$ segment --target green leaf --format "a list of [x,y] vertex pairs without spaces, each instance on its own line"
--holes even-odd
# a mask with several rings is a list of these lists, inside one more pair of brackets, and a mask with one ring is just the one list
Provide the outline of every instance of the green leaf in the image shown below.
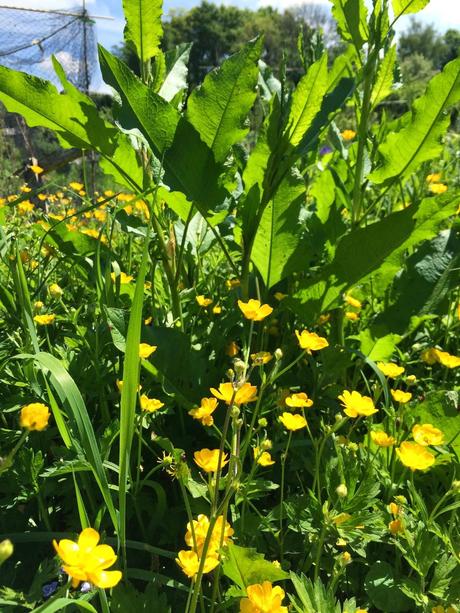
[[366,357],[375,362],[378,361],[386,361],[391,358],[395,350],[396,345],[400,342],[401,338],[398,334],[389,334],[382,336],[374,336],[373,332],[372,328],[366,328],[359,333],[358,335],[349,337],[348,338],[358,339],[360,342],[360,350]]
[[292,96],[291,108],[287,124],[287,137],[292,146],[298,146],[319,111],[328,87],[327,56],[325,52],[318,61],[311,65],[309,69],[299,82]]
[[78,608],[91,613],[97,613],[97,609],[96,609],[89,603],[84,600],[64,597],[60,597],[56,599],[52,599],[46,602],[42,605],[38,607],[34,608],[35,613],[51,613],[60,612],[64,611],[67,607],[71,605]]
[[213,154],[190,123],[185,120],[175,108],[139,80],[124,63],[103,48],[99,47],[102,74],[106,82],[118,90],[122,103],[119,115],[119,120],[124,129],[140,131],[148,142],[155,156],[161,161],[165,171],[164,182],[174,191],[180,191],[190,200],[194,201],[204,216],[225,199],[227,192],[218,185],[219,169],[214,160]]
[[213,151],[216,161],[220,162],[224,161],[232,145],[240,141],[245,137],[249,130],[246,122],[247,116],[255,101],[259,70],[257,63],[261,53],[262,39],[258,38],[247,44],[238,52],[226,59],[220,67],[208,73],[202,84],[194,90],[188,100],[186,117],[199,133],[202,139]]
[[372,106],[376,106],[389,95],[392,93],[394,71],[396,60],[396,45],[393,45],[388,51],[385,56],[379,67],[376,80],[372,91],[371,100]]
[[369,38],[369,34],[367,22],[367,9],[364,0],[331,0],[333,5],[332,12],[336,20],[341,35],[344,40],[353,42],[356,49],[360,49]]
[[404,14],[415,13],[419,12],[426,6],[427,6],[430,0],[392,0],[392,4],[395,17],[398,17]]
[[159,46],[163,33],[161,18],[162,16],[162,0],[123,0],[123,8],[126,20],[126,25],[124,33],[125,39],[131,41],[135,48],[141,64],[145,63],[159,52]]
[[252,253],[252,259],[260,273],[267,288],[270,288],[291,272],[290,262],[301,242],[299,223],[300,208],[305,195],[305,182],[299,174],[291,172],[282,183],[273,198],[265,208],[256,233]]
[[382,561],[378,561],[372,565],[365,578],[364,585],[366,591],[374,605],[377,609],[386,613],[398,613],[404,611],[410,611],[412,606],[411,600],[402,592],[395,577],[394,579],[393,568],[387,563]]
[[369,179],[375,183],[380,184],[396,176],[403,177],[418,168],[422,162],[436,158],[442,151],[440,139],[449,126],[450,119],[445,111],[460,100],[460,58],[447,64],[442,71],[431,80],[424,95],[414,102],[413,110],[401,118],[401,122],[404,127],[397,132],[390,132],[387,138],[379,147],[379,151],[383,158],[383,164],[369,175]]
[[288,573],[266,560],[262,554],[258,553],[255,549],[240,547],[230,542],[225,553],[225,559],[222,566],[223,573],[237,585],[243,589],[250,585],[267,581],[273,582],[282,580],[289,577]]
[[167,72],[164,80],[158,92],[160,96],[169,102],[173,100],[175,96],[187,87],[188,62],[192,45],[191,43],[184,43],[179,45],[174,49],[167,52],[165,57],[166,61],[166,68]]
[[327,589],[319,578],[313,583],[309,578],[302,574],[300,575],[291,572],[290,577],[296,592],[298,598],[300,602],[299,603],[292,597],[290,597],[298,613],[337,613],[340,609],[340,605],[337,606],[336,600],[333,593]]
[[431,423],[443,431],[445,438],[445,444],[450,443],[459,460],[460,458],[460,416],[458,409],[460,399],[458,391],[433,391],[427,393],[424,401],[416,405],[415,409],[411,409],[411,418],[414,417],[421,423]]

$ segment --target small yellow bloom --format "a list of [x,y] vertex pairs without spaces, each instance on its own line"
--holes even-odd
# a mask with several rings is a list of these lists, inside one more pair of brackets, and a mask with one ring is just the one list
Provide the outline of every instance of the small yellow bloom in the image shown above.
[[438,350],[435,348],[429,348],[424,350],[421,354],[421,359],[426,363],[429,365],[432,365],[438,361]]
[[355,613],[368,613],[368,609],[365,609],[360,608],[356,609]]
[[352,562],[352,558],[350,553],[346,551],[341,555],[341,561],[343,565],[347,565],[351,563]]
[[351,321],[355,321],[359,320],[359,314],[355,312],[347,311],[344,314],[346,318],[347,319]]
[[212,310],[213,314],[218,315],[220,315],[222,312],[222,307],[219,305],[215,305]]
[[297,337],[300,347],[310,353],[313,351],[318,351],[330,345],[327,340],[313,332],[308,332],[306,329],[300,332],[296,329],[295,333]]
[[411,400],[412,396],[413,395],[409,392],[405,392],[401,390],[390,390],[392,396],[394,401],[401,404],[405,404]]
[[[194,578],[198,572],[201,561],[196,552],[192,550],[180,550],[176,561],[186,576],[190,578]],[[219,560],[216,554],[212,555],[207,555],[205,561],[203,568],[203,573],[209,573],[219,564]]]
[[421,425],[419,424],[413,426],[412,430],[412,434],[414,439],[416,443],[423,446],[436,445],[442,445],[444,440],[444,435],[442,431],[431,424],[425,424]]
[[39,325],[48,325],[52,324],[55,320],[56,316],[55,314],[44,314],[42,315],[35,315],[33,319]]
[[147,326],[151,324],[153,320],[153,318],[154,317],[150,316],[144,319],[144,325],[148,325]]
[[246,303],[238,299],[238,305],[243,314],[245,318],[254,321],[260,321],[264,319],[268,316],[273,312],[273,308],[266,304],[262,304],[259,300],[251,299]]
[[282,602],[285,597],[285,591],[279,586],[273,587],[271,582],[265,581],[261,584],[257,584],[249,585],[246,589],[247,598],[243,598],[240,602],[240,613],[288,613],[288,607],[282,606]]
[[272,360],[273,356],[271,353],[263,351],[257,353],[251,354],[251,358],[256,365],[262,365],[266,364]]
[[228,404],[233,404],[237,405],[244,404],[257,400],[257,387],[247,382],[237,389],[230,381],[226,383],[221,383],[218,390],[214,388],[210,388],[211,393],[220,400],[222,400]]
[[54,283],[49,286],[48,290],[51,296],[56,299],[60,299],[61,298],[63,294],[63,290],[62,289],[57,283]]
[[31,188],[27,185],[22,185],[20,189],[22,193],[27,193],[31,192]]
[[443,351],[436,350],[437,357],[437,361],[444,366],[450,369],[456,368],[460,366],[460,357],[455,356]]
[[263,467],[267,467],[272,465],[276,463],[275,462],[272,458],[270,453],[267,451],[261,451],[259,447],[255,447],[253,450],[254,456],[255,461],[256,460],[257,464],[261,465]]
[[405,370],[405,368],[398,365],[394,363],[377,362],[377,366],[384,375],[389,378],[396,378],[402,374]]
[[9,539],[5,539],[0,542],[0,566],[9,558],[11,557],[14,551],[14,548],[12,543]]
[[58,555],[63,562],[63,569],[72,579],[72,587],[77,587],[81,581],[87,581],[100,588],[104,589],[111,588],[118,584],[122,576],[121,571],[109,571],[105,570],[115,563],[117,557],[112,547],[108,545],[98,545],[100,538],[99,532],[91,528],[85,528],[79,536],[77,542],[65,538],[58,542],[53,539],[53,545]]
[[401,519],[395,519],[391,521],[390,521],[388,525],[388,528],[391,534],[395,536],[399,533],[403,532],[404,530],[403,524]]
[[318,325],[323,325],[329,322],[329,321],[331,317],[330,313],[325,313],[327,314],[321,314],[318,320]]
[[230,290],[240,286],[241,283],[239,279],[233,278],[235,279],[232,279],[226,280],[226,288]]
[[[186,544],[200,556],[210,528],[210,520],[205,514],[199,514],[197,520],[193,520],[193,532],[189,521],[187,524],[187,531],[185,537]],[[229,522],[225,521],[225,527],[223,524],[223,517],[221,514],[217,519],[210,538],[208,546],[208,554],[217,554],[221,546],[221,538],[222,540],[222,546],[226,546],[230,541],[234,531]]]
[[[128,275],[124,272],[120,272],[119,277],[121,286],[122,285],[128,284],[133,281],[133,276],[129,275]],[[116,283],[116,276],[115,272],[111,272],[111,278],[113,283]]]
[[349,141],[354,139],[356,135],[356,132],[353,130],[349,129],[345,129],[345,130],[341,132],[341,135],[344,140]]
[[146,343],[140,343],[139,348],[139,357],[142,359],[148,359],[150,355],[154,353],[156,351],[157,347],[158,346],[153,346]]
[[448,190],[448,186],[442,183],[430,183],[428,187],[430,192],[436,194],[440,194],[444,193]]
[[313,401],[308,397],[306,393],[302,392],[298,393],[294,393],[289,396],[285,397],[285,403],[288,407],[295,408],[308,408],[313,405]]
[[381,447],[389,447],[395,444],[396,441],[394,437],[390,436],[383,431],[377,431],[373,430],[370,434],[372,441],[377,445]]
[[198,451],[194,452],[194,461],[200,468],[206,472],[215,472],[218,470],[219,460],[220,456],[220,469],[222,469],[229,461],[228,454],[223,452],[221,456],[219,448],[212,450],[205,448]]
[[41,403],[32,403],[27,405],[26,405],[21,409],[19,421],[20,427],[32,431],[43,431],[48,425],[50,414],[48,407]]
[[79,192],[84,187],[81,183],[73,181],[69,183],[69,187],[75,191]]
[[349,294],[345,294],[344,296],[344,300],[348,305],[358,309],[362,309],[362,302],[357,299],[353,297]]
[[206,308],[207,307],[213,302],[211,298],[207,298],[203,295],[200,295],[196,296],[196,301],[200,307]]
[[426,178],[427,183],[437,183],[440,181],[441,177],[441,173],[431,173],[433,174],[428,174]]
[[399,448],[396,448],[397,455],[402,463],[413,471],[418,470],[424,470],[432,466],[435,461],[435,457],[423,446],[415,442],[404,441]]
[[231,341],[227,346],[225,352],[227,356],[231,357],[235,357],[239,351],[239,348],[237,344],[233,341]]
[[201,421],[202,425],[207,426],[212,426],[214,422],[212,414],[216,409],[218,405],[217,399],[212,397],[207,398],[202,398],[200,407],[190,410],[189,413],[193,418]]
[[18,213],[22,216],[26,215],[26,214],[31,212],[34,208],[34,204],[28,200],[21,202],[18,205]]
[[397,517],[399,515],[400,509],[398,505],[394,502],[391,502],[388,506],[389,512],[395,517]]
[[163,407],[164,403],[157,399],[150,399],[146,394],[142,394],[140,398],[140,405],[142,410],[151,413],[155,412]]
[[295,414],[284,412],[279,418],[279,420],[284,426],[287,430],[292,431],[296,431],[304,428],[307,426],[307,422],[303,416],[299,414]]
[[29,165],[30,170],[36,174],[40,174],[44,172],[44,169],[42,168],[38,165],[32,164],[33,165]]
[[360,416],[369,416],[377,412],[372,399],[367,396],[362,396],[359,392],[355,391],[350,392],[346,390],[342,394],[337,397],[341,400],[346,415],[353,418]]

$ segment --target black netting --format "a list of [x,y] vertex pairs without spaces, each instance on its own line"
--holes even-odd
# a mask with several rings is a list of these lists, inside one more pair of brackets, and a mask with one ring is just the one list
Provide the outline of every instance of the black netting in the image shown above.
[[97,89],[100,80],[97,59],[97,47],[94,23],[80,6],[72,10],[51,12],[11,8],[0,5],[0,64],[18,70],[30,73],[58,84],[58,80],[53,69],[51,58],[54,54],[63,67],[70,81],[81,90]]

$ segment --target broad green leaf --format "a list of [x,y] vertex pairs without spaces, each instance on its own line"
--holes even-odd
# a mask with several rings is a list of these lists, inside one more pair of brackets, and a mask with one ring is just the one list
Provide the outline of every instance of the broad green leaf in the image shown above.
[[71,606],[76,607],[84,611],[88,611],[91,613],[97,613],[97,609],[96,609],[89,603],[82,599],[78,599],[63,597],[59,597],[56,599],[52,599],[46,602],[38,607],[34,608],[35,613],[53,613],[60,612],[64,611],[67,607]]
[[341,36],[345,41],[352,42],[358,51],[368,39],[369,35],[367,20],[367,10],[364,0],[329,0],[333,3],[332,13],[336,20]]
[[365,578],[364,585],[365,589],[371,600],[378,610],[390,613],[397,613],[411,610],[412,601],[402,592],[397,580],[394,576],[394,569],[387,562],[381,561],[377,561],[371,567]]
[[393,81],[393,77],[396,59],[396,45],[393,45],[389,50],[385,56],[379,67],[376,80],[374,86],[371,97],[371,104],[374,106],[378,104],[388,96],[392,91]]
[[447,129],[451,118],[446,114],[446,110],[460,100],[460,58],[447,64],[442,71],[431,80],[425,94],[414,103],[412,112],[402,118],[402,123],[404,127],[397,132],[390,132],[386,140],[379,146],[379,151],[383,158],[383,165],[370,174],[369,179],[375,183],[380,184],[396,176],[403,177],[418,168],[422,162],[436,158],[442,151],[442,145],[440,139]]
[[392,4],[395,17],[398,17],[404,14],[415,13],[419,12],[426,6],[427,6],[430,0],[392,0]]
[[256,233],[252,253],[252,259],[260,273],[267,288],[271,287],[277,283],[290,272],[290,260],[298,248],[301,238],[299,224],[300,209],[305,193],[305,183],[301,176],[292,172],[282,183],[273,198],[265,208]]
[[322,57],[310,67],[306,74],[301,79],[292,95],[292,100],[290,112],[287,125],[287,137],[291,145],[296,146],[301,142],[305,134],[310,127],[315,117],[320,110],[322,102],[328,86],[327,59],[327,55],[325,52]]
[[187,42],[178,46],[174,49],[166,53],[166,76],[158,92],[160,96],[169,102],[173,100],[176,95],[187,87],[188,62],[192,45]]
[[380,361],[388,361],[393,356],[396,345],[400,342],[401,338],[398,334],[388,334],[384,336],[374,336],[372,328],[366,328],[357,335],[349,337],[348,338],[356,339],[360,341],[360,351],[369,359],[375,362]]
[[214,160],[213,154],[190,123],[185,120],[175,108],[138,79],[124,63],[100,46],[101,69],[105,81],[117,90],[122,102],[119,112],[119,120],[124,129],[140,131],[148,142],[154,154],[162,164],[165,172],[164,181],[173,191],[180,191],[190,200],[194,201],[204,216],[225,199],[227,192],[218,185],[219,169]]
[[266,560],[262,554],[258,553],[255,549],[251,548],[240,547],[232,543],[230,543],[225,553],[225,559],[223,563],[222,568],[224,575],[228,577],[237,585],[243,589],[250,585],[267,581],[273,582],[282,580],[289,577],[288,573]]
[[156,55],[159,51],[159,46],[163,33],[163,29],[161,20],[162,14],[162,0],[123,0],[123,8],[126,20],[126,25],[124,34],[126,39],[133,43],[140,61],[143,64]]
[[216,161],[220,162],[224,161],[232,145],[240,141],[245,137],[249,130],[246,122],[247,116],[255,101],[259,73],[258,62],[261,53],[262,39],[258,38],[245,45],[241,50],[224,61],[220,67],[207,74],[202,84],[193,91],[187,103],[187,119],[196,128],[202,139],[213,150]]

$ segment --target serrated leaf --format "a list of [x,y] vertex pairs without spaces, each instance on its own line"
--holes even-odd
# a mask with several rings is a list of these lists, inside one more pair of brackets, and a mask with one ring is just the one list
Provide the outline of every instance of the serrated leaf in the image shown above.
[[404,14],[416,13],[422,10],[426,6],[427,6],[430,0],[392,0],[392,4],[395,17],[398,17]]
[[267,581],[273,582],[282,580],[290,577],[287,573],[264,558],[263,554],[258,553],[255,549],[251,548],[240,547],[231,542],[225,552],[225,558],[222,565],[222,569],[225,576],[229,577],[235,584],[244,589],[249,585],[260,583]]
[[216,161],[220,162],[224,161],[232,145],[242,140],[247,134],[249,130],[245,124],[247,116],[255,101],[259,73],[258,62],[261,53],[262,39],[258,38],[245,45],[240,51],[226,59],[220,67],[207,74],[202,84],[193,91],[187,103],[187,119],[196,128],[202,139],[213,151]]
[[389,50],[385,56],[379,67],[376,80],[374,86],[371,97],[371,103],[374,107],[392,93],[393,77],[396,59],[396,45],[393,45]]
[[360,49],[368,39],[369,35],[367,20],[367,9],[364,0],[331,0],[333,5],[332,12],[336,20],[341,35],[344,40],[353,42],[356,49]]
[[440,139],[449,126],[450,119],[445,111],[460,100],[460,58],[447,64],[442,71],[431,80],[425,94],[414,102],[413,110],[401,119],[403,128],[397,132],[390,132],[386,140],[379,146],[379,151],[383,159],[383,164],[371,173],[369,179],[375,183],[380,184],[396,176],[403,177],[418,168],[422,162],[436,158],[442,151]]
[[163,30],[161,21],[162,13],[162,0],[123,0],[123,8],[126,20],[126,25],[124,34],[125,38],[133,43],[140,61],[143,64],[156,55],[159,51],[159,45],[163,34]]

